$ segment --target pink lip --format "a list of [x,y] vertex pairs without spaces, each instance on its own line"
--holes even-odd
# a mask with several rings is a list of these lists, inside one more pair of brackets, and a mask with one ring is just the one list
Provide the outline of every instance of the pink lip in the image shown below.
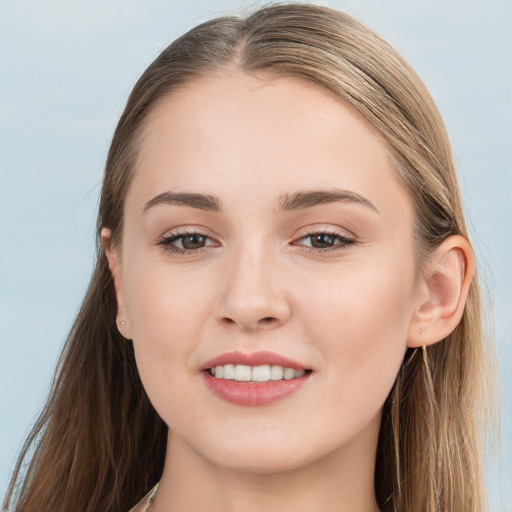
[[267,351],[261,351],[249,354],[237,351],[222,354],[206,362],[203,366],[204,370],[217,366],[222,366],[228,364],[238,364],[251,366],[268,365],[277,365],[296,370],[304,370],[307,368],[297,362],[275,353]]
[[240,364],[252,366],[267,365],[277,365],[298,370],[306,370],[304,366],[297,362],[271,352],[262,351],[250,354],[239,352],[232,352],[223,354],[210,360],[204,365],[202,374],[206,385],[213,394],[223,400],[236,405],[245,406],[260,406],[269,404],[285,398],[301,389],[310,376],[311,372],[306,372],[302,377],[293,379],[263,382],[244,382],[215,378],[207,370],[212,367],[230,364]]
[[240,382],[233,380],[217,379],[206,372],[202,372],[207,386],[211,392],[219,398],[233,404],[243,406],[263,406],[280,400],[300,390],[307,381],[311,374],[307,373],[302,377],[294,379],[252,383],[254,382]]

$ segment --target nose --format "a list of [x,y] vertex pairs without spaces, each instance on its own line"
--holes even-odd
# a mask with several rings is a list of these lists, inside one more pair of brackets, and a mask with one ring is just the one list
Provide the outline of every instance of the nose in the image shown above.
[[220,322],[228,327],[237,328],[242,331],[249,332],[272,329],[282,325],[289,319],[291,313],[289,300],[287,296],[284,276],[271,252],[263,250],[261,246],[257,249],[253,247],[233,255],[232,261],[226,262],[229,267],[222,277],[221,292],[217,301],[215,315]]

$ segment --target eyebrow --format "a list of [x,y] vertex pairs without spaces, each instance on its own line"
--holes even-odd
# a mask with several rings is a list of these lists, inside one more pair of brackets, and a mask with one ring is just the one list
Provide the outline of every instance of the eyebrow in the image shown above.
[[144,208],[144,212],[160,204],[171,205],[185,206],[208,211],[215,211],[217,212],[222,210],[221,201],[214,196],[194,193],[178,193],[167,191],[156,196],[145,204]]
[[331,190],[323,191],[324,190],[299,192],[291,195],[286,194],[280,198],[279,211],[289,211],[300,210],[316,206],[322,204],[334,203],[338,202],[345,203],[353,203],[365,206],[373,210],[378,213],[377,208],[365,197],[357,193],[350,191],[336,188]]
[[[307,191],[298,192],[290,195],[286,194],[280,197],[279,204],[279,211],[284,212],[307,209],[321,204],[336,203],[353,203],[368,207],[378,213],[377,208],[365,197],[357,193],[350,191],[336,188],[329,190]],[[146,203],[144,207],[144,212],[158,205],[176,205],[189,207],[207,211],[222,212],[222,203],[219,198],[211,195],[192,193],[183,193],[167,191],[156,196]]]

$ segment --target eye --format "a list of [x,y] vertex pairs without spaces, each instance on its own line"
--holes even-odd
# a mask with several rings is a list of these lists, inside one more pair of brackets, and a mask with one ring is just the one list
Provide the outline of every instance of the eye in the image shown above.
[[356,240],[348,237],[343,232],[319,231],[311,232],[300,238],[296,244],[304,246],[311,252],[315,252],[324,253],[333,250],[339,250],[356,244]]
[[160,238],[155,244],[162,247],[165,252],[177,254],[195,254],[208,247],[219,245],[210,238],[210,237],[199,232],[191,231],[185,231]]

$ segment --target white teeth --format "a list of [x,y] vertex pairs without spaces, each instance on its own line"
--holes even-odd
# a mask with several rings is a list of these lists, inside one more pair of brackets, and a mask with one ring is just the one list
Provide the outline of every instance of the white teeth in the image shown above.
[[251,380],[258,382],[262,382],[269,381],[271,376],[270,366],[268,365],[263,365],[261,366],[257,366],[252,368],[252,378]]
[[228,379],[230,380],[234,379],[235,375],[235,366],[232,364],[226,364],[228,365],[224,365],[224,369],[223,376],[224,379]]
[[271,370],[270,379],[273,380],[279,380],[283,379],[283,367],[281,366],[272,366]]
[[295,372],[293,369],[289,368],[285,368],[283,374],[284,379],[289,380],[294,378]]
[[234,380],[239,381],[251,381],[251,368],[250,366],[242,365],[237,365],[235,366],[234,375]]
[[222,366],[217,366],[211,369],[211,374],[216,378],[230,380],[234,380],[242,382],[266,382],[272,380],[289,380],[301,377],[305,374],[305,370],[295,370],[292,368],[287,368],[277,365],[262,365],[253,367],[246,365],[238,365],[229,364]]

